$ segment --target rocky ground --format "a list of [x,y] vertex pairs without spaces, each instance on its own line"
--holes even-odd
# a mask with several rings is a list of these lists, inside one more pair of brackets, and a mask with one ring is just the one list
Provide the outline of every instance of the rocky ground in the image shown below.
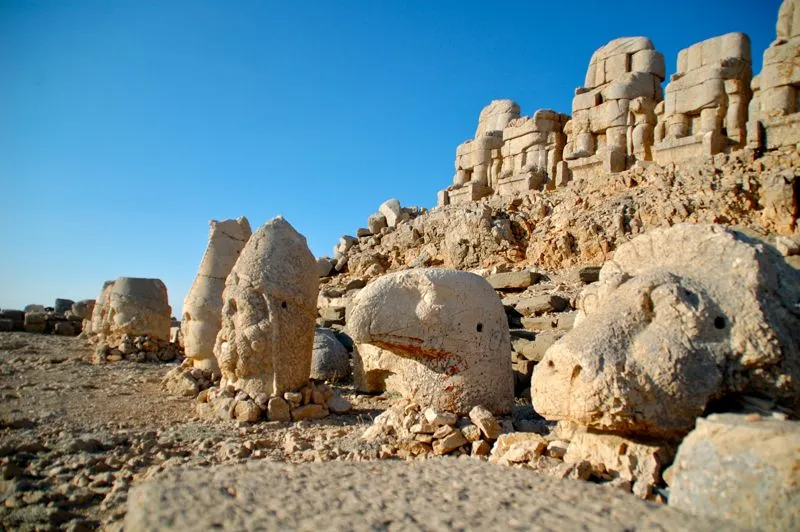
[[121,528],[129,486],[171,468],[187,466],[207,467],[218,464],[260,460],[294,463],[335,460],[360,461],[379,457],[380,445],[358,440],[362,432],[388,404],[387,397],[357,396],[345,385],[336,388],[355,405],[350,414],[312,422],[241,424],[219,420],[200,420],[195,416],[193,400],[171,396],[161,389],[160,379],[174,366],[123,361],[99,365],[91,364],[92,349],[83,339],[23,333],[0,334],[0,466],[3,475],[0,481],[0,524],[7,529],[23,530]]

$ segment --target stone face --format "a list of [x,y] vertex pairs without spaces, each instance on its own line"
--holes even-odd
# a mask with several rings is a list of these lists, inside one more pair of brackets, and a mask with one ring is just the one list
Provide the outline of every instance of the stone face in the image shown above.
[[579,299],[580,312],[574,328],[549,349],[534,371],[531,386],[534,409],[548,419],[571,420],[596,429],[651,436],[676,437],[689,432],[710,401],[743,392],[761,394],[796,410],[800,396],[800,332],[795,308],[800,298],[800,272],[787,265],[773,247],[720,226],[683,224],[667,229],[654,230],[619,247],[614,256],[601,270],[599,283],[586,288]]
[[108,294],[108,323],[109,336],[116,338],[124,335],[137,336],[147,336],[165,343],[169,343],[171,318],[171,308],[168,303],[167,288],[160,279],[120,277],[113,284]]
[[308,249],[305,238],[281,217],[276,217],[254,233],[242,251],[226,281],[223,294],[222,327],[217,337],[214,352],[222,374],[221,386],[230,385],[254,398],[262,393],[272,396],[299,389],[306,385],[309,377],[314,334],[318,285],[315,259]]
[[670,506],[697,515],[725,519],[745,529],[784,530],[795,530],[800,520],[800,457],[800,422],[784,421],[731,414],[721,414],[698,420],[696,428],[683,440],[673,465],[670,469]]
[[378,346],[402,358],[399,392],[416,403],[442,410],[464,414],[478,404],[497,414],[510,411],[513,400],[513,377],[511,369],[509,330],[503,306],[493,289],[482,277],[465,272],[440,269],[417,269],[388,274],[372,282],[355,297],[348,319],[348,331],[356,343]]
[[572,118],[563,126],[567,137],[563,155],[573,179],[590,177],[603,173],[614,173],[627,169],[628,158],[645,161],[652,160],[653,135],[656,122],[655,107],[662,99],[661,83],[665,76],[663,55],[656,51],[651,41],[644,37],[624,37],[612,41],[593,53],[587,72],[584,87],[577,89],[572,104]]
[[318,380],[339,381],[347,378],[350,374],[350,369],[349,354],[345,348],[337,338],[333,330],[317,328],[315,332],[311,364],[310,378]]
[[750,87],[752,74],[749,37],[741,33],[730,33],[703,41],[679,52],[678,59],[678,71],[667,86],[663,108],[659,108],[654,160],[662,164],[705,156],[710,156],[743,146],[746,139],[747,112],[752,93]]
[[95,306],[92,312],[90,327],[85,328],[86,332],[95,335],[104,335],[108,333],[108,326],[111,324],[108,318],[109,310],[109,298],[111,290],[115,281],[111,280],[104,283],[100,294],[96,300]]
[[[135,484],[129,494],[124,530],[179,530],[221,528],[231,530],[273,530],[384,529],[390,521],[391,528],[410,529],[448,530],[456,527],[478,530],[495,530],[500,522],[507,530],[673,530],[714,531],[722,529],[720,523],[689,515],[669,507],[648,504],[620,491],[586,483],[548,478],[528,470],[503,467],[472,460],[439,458],[416,462],[389,460],[361,463],[330,461],[321,463],[289,464],[253,460],[241,465],[228,465],[202,469],[174,468],[155,479]],[[432,494],[457,493],[445,503],[432,504]],[[296,488],[300,484],[307,486],[308,492],[325,496],[299,497]]]
[[235,220],[211,221],[207,248],[199,266],[198,274],[184,300],[181,330],[186,357],[192,360],[194,366],[208,370],[219,370],[213,351],[216,337],[221,327],[222,295],[225,285],[225,281],[251,234],[251,229],[248,221],[244,216]]

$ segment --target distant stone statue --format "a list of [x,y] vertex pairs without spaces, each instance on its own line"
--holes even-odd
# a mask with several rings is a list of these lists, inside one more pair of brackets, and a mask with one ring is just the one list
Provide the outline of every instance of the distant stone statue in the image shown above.
[[700,42],[680,51],[678,55],[678,69],[667,86],[664,104],[658,110],[659,125],[654,154],[656,162],[663,164],[699,157],[725,153],[743,146],[745,140],[747,109],[751,96],[751,58],[749,37],[742,33],[731,33]]
[[749,109],[749,120],[747,126],[747,143],[754,148],[774,149],[784,146],[791,146],[800,144],[800,0],[784,0],[780,7],[776,29],[777,38],[764,53],[762,72],[752,80],[753,97]]
[[215,343],[214,352],[222,374],[221,387],[232,386],[254,398],[262,394],[280,398],[284,393],[297,391],[308,384],[315,330],[316,306],[319,282],[316,267],[316,260],[309,250],[305,239],[283,217],[276,217],[256,231],[248,241],[227,278],[222,298],[222,326]]
[[[647,117],[647,109],[653,108],[662,98],[661,82],[665,76],[664,56],[655,49],[651,41],[644,37],[627,37],[613,40],[596,51],[591,58],[583,87],[576,89],[572,105],[572,117],[566,129],[568,133],[564,157],[574,178],[589,177],[603,172],[610,173],[625,170],[630,160],[647,156],[650,148],[646,144],[650,137],[654,122],[651,117]],[[637,146],[634,154],[634,143],[630,137],[635,131],[637,136]],[[635,109],[631,110],[630,105],[635,101]]]
[[209,241],[208,246],[200,264],[198,274],[185,298],[181,327],[184,348],[186,357],[192,360],[193,366],[205,370],[218,371],[218,365],[213,353],[216,337],[221,327],[222,295],[225,285],[225,281],[251,234],[249,222],[244,216],[234,220],[210,221]]

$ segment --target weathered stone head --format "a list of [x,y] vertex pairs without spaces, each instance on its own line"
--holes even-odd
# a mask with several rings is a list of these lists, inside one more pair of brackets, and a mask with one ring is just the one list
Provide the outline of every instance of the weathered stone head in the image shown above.
[[468,413],[473,406],[482,405],[496,413],[508,413],[513,405],[513,377],[511,365],[509,330],[503,306],[493,289],[483,278],[467,272],[441,269],[415,269],[386,275],[369,284],[356,296],[348,316],[348,331],[355,342],[379,347],[405,359],[402,364],[393,364],[389,371],[403,371],[397,380],[400,394],[420,404],[462,414]]
[[222,374],[222,386],[231,385],[253,397],[263,393],[272,396],[299,389],[308,383],[315,328],[318,277],[316,273],[316,261],[307,246],[306,239],[281,217],[276,217],[253,234],[227,278],[222,298],[222,327],[217,337],[214,352]]
[[91,335],[98,336],[96,335],[106,334],[109,323],[108,315],[109,309],[108,305],[110,292],[113,287],[114,280],[105,281],[92,311],[89,327],[84,327],[84,331]]
[[248,221],[244,216],[234,220],[210,221],[209,241],[196,278],[185,298],[181,326],[186,357],[192,360],[194,366],[207,370],[219,370],[213,353],[216,337],[221,327],[222,295],[225,285],[225,281],[244,247],[252,232]]
[[124,335],[135,336],[149,336],[151,339],[168,343],[170,337],[171,309],[168,303],[167,288],[161,280],[148,278],[119,277],[111,286],[108,296],[108,305],[109,335],[115,339]]
[[599,284],[588,287],[581,296],[579,316],[574,329],[548,350],[532,376],[532,399],[535,410],[546,418],[572,420],[596,429],[649,436],[678,437],[692,429],[696,417],[703,414],[710,402],[743,393],[765,396],[795,408],[800,404],[800,274],[788,265],[772,248],[722,226],[685,224],[649,232],[621,246],[601,270]]

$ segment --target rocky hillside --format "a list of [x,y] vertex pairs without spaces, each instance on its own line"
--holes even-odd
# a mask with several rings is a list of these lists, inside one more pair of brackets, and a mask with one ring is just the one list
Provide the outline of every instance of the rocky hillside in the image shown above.
[[744,150],[731,155],[721,155],[694,165],[640,165],[627,171],[569,183],[567,187],[549,191],[535,191],[515,197],[491,196],[474,203],[441,206],[373,234],[364,229],[339,260],[330,282],[337,285],[352,278],[368,280],[389,271],[422,266],[438,266],[479,272],[517,270],[533,267],[555,272],[577,266],[598,265],[611,258],[617,245],[653,228],[670,226],[679,222],[717,223],[747,230],[775,242],[775,237],[797,235],[800,154],[794,147],[757,156],[754,151]]

